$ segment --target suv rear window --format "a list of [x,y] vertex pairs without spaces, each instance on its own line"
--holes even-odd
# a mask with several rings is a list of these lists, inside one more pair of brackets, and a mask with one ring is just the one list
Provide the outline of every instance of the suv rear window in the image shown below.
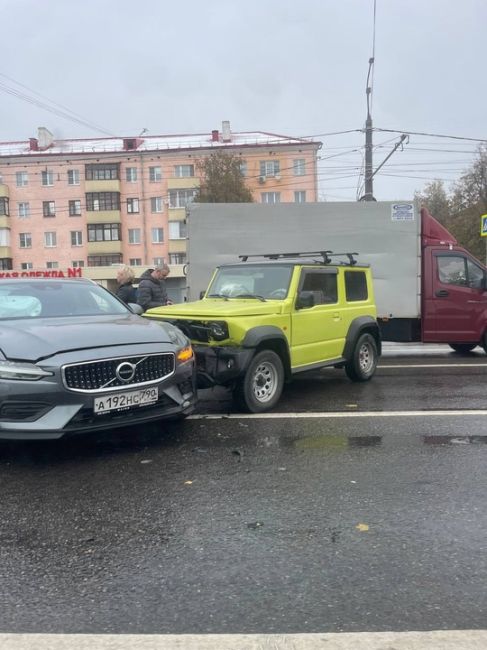
[[365,273],[361,271],[345,271],[345,280],[346,298],[347,302],[366,300],[368,299],[367,283]]

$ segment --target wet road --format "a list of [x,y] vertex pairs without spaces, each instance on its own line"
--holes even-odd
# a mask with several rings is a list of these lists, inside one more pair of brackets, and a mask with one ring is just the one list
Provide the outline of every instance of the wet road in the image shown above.
[[[484,410],[487,357],[480,353],[462,357],[444,351],[423,355],[392,349],[385,356],[375,379],[366,385],[351,384],[338,370],[301,378],[288,388],[278,410],[270,418],[192,419],[182,427],[134,429],[54,443],[0,445],[0,632],[218,633],[363,631],[485,628],[487,610],[486,505],[487,421]],[[225,391],[204,393],[202,413],[233,412]],[[328,412],[335,417],[306,417],[306,412]]]

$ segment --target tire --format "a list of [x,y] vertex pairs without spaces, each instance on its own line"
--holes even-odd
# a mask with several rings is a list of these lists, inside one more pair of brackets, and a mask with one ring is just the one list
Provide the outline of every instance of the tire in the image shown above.
[[471,352],[477,345],[476,343],[470,344],[462,344],[450,343],[449,346],[456,352],[464,354]]
[[347,375],[352,381],[361,382],[367,381],[371,379],[375,372],[378,360],[377,344],[374,338],[371,334],[365,333],[358,338],[350,360],[345,365],[345,371]]
[[264,350],[257,353],[252,359],[244,376],[237,385],[234,394],[235,402],[245,410],[252,413],[261,413],[269,410],[275,406],[279,400],[284,386],[284,370],[282,362],[278,354],[270,350]]

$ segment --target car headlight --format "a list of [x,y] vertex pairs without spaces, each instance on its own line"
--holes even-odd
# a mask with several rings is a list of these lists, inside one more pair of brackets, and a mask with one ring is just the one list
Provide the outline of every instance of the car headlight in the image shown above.
[[34,381],[48,376],[52,376],[54,373],[42,369],[34,364],[23,362],[14,362],[0,359],[0,379],[15,380],[23,380]]
[[176,353],[176,357],[179,363],[184,363],[193,359],[193,355],[194,355],[192,347],[190,345],[181,349]]
[[225,321],[213,321],[208,323],[208,326],[211,337],[216,340],[222,340],[227,339],[229,335],[228,326]]

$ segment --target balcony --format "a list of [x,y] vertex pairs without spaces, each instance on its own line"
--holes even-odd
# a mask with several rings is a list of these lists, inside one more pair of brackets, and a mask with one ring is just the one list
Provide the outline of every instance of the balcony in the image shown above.
[[12,252],[12,248],[9,246],[0,246],[0,258],[11,258],[13,257]]
[[10,229],[11,224],[10,217],[5,215],[1,215],[0,218],[0,229],[6,228]]
[[187,253],[187,239],[177,239],[171,240],[171,238],[168,242],[168,253]]
[[169,221],[184,221],[186,218],[186,208],[170,208],[169,215]]
[[5,197],[9,197],[9,190],[8,186],[4,184],[0,184],[0,198]]
[[106,255],[118,253],[122,253],[122,241],[99,241],[95,242],[87,242],[87,251],[88,255]]
[[121,223],[121,210],[103,210],[101,211],[86,211],[87,224],[100,223]]
[[120,192],[120,179],[111,179],[109,180],[89,180],[85,181],[85,192]]
[[200,179],[197,177],[180,177],[176,178],[169,178],[167,181],[167,185],[168,189],[189,189],[198,188],[200,185]]

